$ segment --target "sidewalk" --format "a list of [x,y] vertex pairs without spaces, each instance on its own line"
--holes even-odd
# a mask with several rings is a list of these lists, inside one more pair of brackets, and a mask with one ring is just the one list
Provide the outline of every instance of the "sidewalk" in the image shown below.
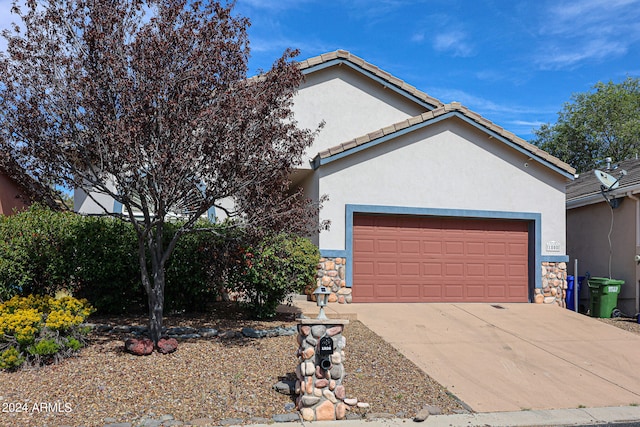
[[[410,419],[382,419],[300,422],[288,423],[287,426],[294,427],[363,427],[407,427],[411,426],[420,427],[480,427],[557,426],[574,426],[637,422],[640,427],[640,406],[616,407],[526,411],[446,415],[437,415],[431,416],[421,423],[414,422]],[[253,426],[257,427],[269,427],[267,426]]]

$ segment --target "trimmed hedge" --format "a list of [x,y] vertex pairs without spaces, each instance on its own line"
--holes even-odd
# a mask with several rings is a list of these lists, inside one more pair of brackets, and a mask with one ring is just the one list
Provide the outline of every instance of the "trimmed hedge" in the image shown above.
[[[54,212],[35,204],[27,211],[8,217],[0,216],[0,302],[16,295],[53,295],[60,290],[68,291],[78,298],[86,298],[101,314],[147,313],[147,299],[141,284],[136,235],[131,224],[109,217],[86,217],[71,213]],[[216,230],[187,233],[181,237],[166,267],[165,311],[204,311],[209,303],[221,297],[224,291],[239,293],[257,318],[272,317],[278,305],[292,292],[300,292],[308,285],[314,282],[319,255],[317,248],[307,239],[285,234],[259,239],[254,238],[240,228],[202,222],[196,227]],[[180,225],[168,223],[165,230],[167,242],[174,234]]]

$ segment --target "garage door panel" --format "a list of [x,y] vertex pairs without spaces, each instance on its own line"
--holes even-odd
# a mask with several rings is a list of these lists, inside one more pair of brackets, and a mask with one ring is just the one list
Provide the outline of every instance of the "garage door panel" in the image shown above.
[[417,262],[401,262],[400,265],[400,276],[403,277],[411,276],[416,277],[420,277],[420,264]]
[[456,302],[526,302],[528,298],[528,225],[525,221],[422,217],[403,215],[372,215],[356,214],[354,218],[353,239],[353,297],[355,302],[395,301]]
[[359,238],[361,239],[354,240],[354,252],[361,254],[369,253],[370,254],[376,254],[375,247],[375,241],[373,238],[369,239],[365,239]]
[[394,284],[388,284],[380,283],[376,288],[375,292],[377,297],[382,298],[391,298],[396,299],[398,292],[398,287]]
[[484,298],[486,293],[486,289],[484,285],[485,284],[468,284],[466,287],[466,293],[468,298]]
[[463,263],[447,263],[445,269],[446,276],[450,278],[462,278],[466,275],[464,273],[465,267]]
[[443,245],[441,241],[423,241],[422,245],[423,247],[423,253],[426,254],[438,254],[438,255],[442,254],[443,249]]
[[459,285],[448,285],[444,287],[444,290],[445,298],[451,299],[460,300],[464,299],[464,288],[462,285],[458,284]]
[[398,250],[397,240],[393,239],[386,239],[382,238],[378,240],[377,239],[378,248],[377,246],[378,252],[379,253],[381,253],[396,254]]
[[466,268],[467,266],[467,271],[466,276],[471,278],[476,277],[484,277],[486,274],[485,264],[479,263],[467,263]]
[[438,301],[442,296],[442,286],[438,284],[425,284],[421,286],[421,296],[423,300],[432,301]]
[[445,242],[445,250],[444,254],[447,255],[464,255],[464,242],[462,241],[449,241]]
[[442,269],[442,264],[438,262],[439,263],[423,263],[423,276],[428,277],[433,277],[440,278],[442,275],[443,267]]
[[397,264],[394,262],[379,262],[375,265],[377,265],[377,274],[383,276],[388,275],[396,277],[398,273],[397,268]]
[[466,254],[469,256],[484,256],[485,254],[485,246],[484,242],[467,242],[466,245]]
[[400,285],[399,287],[400,293],[400,297],[403,299],[413,300],[421,298],[420,297],[420,287],[417,283],[416,285]]
[[400,245],[400,254],[405,255],[416,255],[420,254],[420,242],[417,240],[401,240]]
[[353,264],[354,271],[354,275],[359,276],[369,276],[373,277],[375,274],[375,263],[372,261],[355,261]]
[[489,242],[487,245],[487,254],[491,256],[505,256],[508,254],[507,250],[507,246],[505,243],[493,242]]
[[514,256],[518,256],[518,255],[522,256],[526,258],[527,254],[527,246],[526,244],[518,243],[509,243],[508,247],[509,255]]

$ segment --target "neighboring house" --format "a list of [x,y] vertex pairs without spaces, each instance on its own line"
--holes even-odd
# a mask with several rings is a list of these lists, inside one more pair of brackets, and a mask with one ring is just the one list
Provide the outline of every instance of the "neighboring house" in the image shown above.
[[10,215],[17,211],[26,209],[31,203],[31,201],[24,187],[9,176],[4,170],[0,168],[0,215]]
[[325,123],[302,165],[292,176],[293,186],[302,186],[310,199],[319,200],[325,193],[329,197],[319,214],[319,221],[331,220],[331,229],[313,237],[322,254],[318,283],[332,287],[340,302],[542,302],[562,304],[566,273],[565,188],[576,172],[570,166],[455,102],[445,104],[346,51],[337,51],[299,62],[306,79],[295,98],[294,109],[300,127],[315,129],[321,121]]
[[[626,314],[634,315],[640,311],[638,296],[638,285],[640,278],[640,267],[635,258],[640,252],[640,160],[624,160],[615,166],[603,165],[601,170],[620,180],[618,188],[611,191],[608,197],[615,200],[613,207],[606,201],[601,192],[600,183],[593,171],[583,173],[567,187],[567,232],[568,252],[571,256],[569,271],[573,274],[573,260],[578,259],[578,275],[583,276],[588,272],[593,277],[608,277],[625,281],[618,298],[618,308]],[[589,308],[589,290],[584,284],[580,293],[580,305]],[[622,170],[626,171],[628,175],[622,175]],[[609,244],[609,236],[611,241],[611,248]]]

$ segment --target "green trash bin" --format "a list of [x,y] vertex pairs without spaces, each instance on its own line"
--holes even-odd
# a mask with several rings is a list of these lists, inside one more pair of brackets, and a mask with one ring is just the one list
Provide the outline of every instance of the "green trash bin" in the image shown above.
[[592,317],[605,318],[611,318],[613,312],[617,305],[617,299],[624,281],[606,278],[596,277],[592,277],[588,279],[588,283],[590,294],[590,312]]

